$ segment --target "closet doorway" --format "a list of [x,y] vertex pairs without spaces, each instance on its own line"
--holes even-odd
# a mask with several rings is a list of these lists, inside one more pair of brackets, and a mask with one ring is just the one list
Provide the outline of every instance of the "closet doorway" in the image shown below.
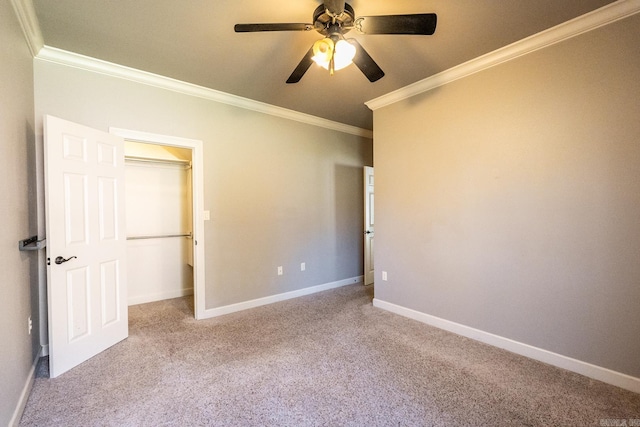
[[204,311],[204,248],[202,208],[202,141],[111,128],[110,132],[125,138],[127,259],[128,305],[133,305],[194,294],[194,316],[199,319]]

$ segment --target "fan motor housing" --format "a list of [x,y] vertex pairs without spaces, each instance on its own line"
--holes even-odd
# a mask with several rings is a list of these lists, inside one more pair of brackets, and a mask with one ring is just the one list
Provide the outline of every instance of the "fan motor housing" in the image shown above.
[[[334,27],[334,17],[328,13],[323,3],[315,9],[313,16],[314,29],[324,36],[328,36],[334,31],[329,28]],[[340,31],[342,34],[348,32],[354,24],[355,15],[354,9],[348,4],[346,2],[343,13],[335,18],[335,23],[340,27]]]

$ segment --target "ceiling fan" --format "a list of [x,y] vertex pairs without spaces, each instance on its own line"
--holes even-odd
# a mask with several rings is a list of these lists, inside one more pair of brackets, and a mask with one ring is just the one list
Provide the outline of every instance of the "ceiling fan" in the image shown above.
[[384,76],[384,72],[360,44],[354,39],[345,39],[344,34],[353,29],[360,34],[386,34],[431,35],[436,31],[437,15],[433,13],[398,15],[366,16],[356,17],[353,8],[342,0],[324,0],[324,3],[316,8],[313,14],[313,23],[278,23],[236,24],[234,28],[235,32],[292,31],[308,31],[315,30],[326,37],[315,42],[285,83],[298,83],[314,61],[328,70],[333,74],[334,70],[338,70],[347,66],[353,62],[371,82],[375,82]]

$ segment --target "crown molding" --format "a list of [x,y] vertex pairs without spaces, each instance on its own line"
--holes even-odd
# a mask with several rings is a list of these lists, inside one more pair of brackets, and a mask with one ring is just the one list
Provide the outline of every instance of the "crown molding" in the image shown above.
[[32,0],[10,0],[24,34],[27,43],[31,52],[32,56],[36,57],[44,45],[43,39],[35,10],[33,5]]
[[375,110],[433,89],[517,58],[612,23],[640,12],[640,0],[619,0],[608,5],[526,38],[476,58],[417,82],[371,100],[364,103],[372,110]]
[[43,38],[32,0],[10,0],[22,29],[31,53],[34,58],[128,80],[144,84],[241,108],[311,125],[366,138],[373,139],[373,131],[361,128],[280,107],[204,87],[109,62],[44,45]]
[[373,135],[372,131],[318,117],[238,96],[159,75],[55,48],[45,45],[37,54],[36,59],[81,69],[180,93],[270,115],[341,132],[372,139]]

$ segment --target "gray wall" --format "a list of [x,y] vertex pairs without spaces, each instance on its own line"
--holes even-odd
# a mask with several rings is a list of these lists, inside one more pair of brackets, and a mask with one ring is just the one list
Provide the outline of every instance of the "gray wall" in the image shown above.
[[[376,184],[376,298],[640,378],[640,16],[637,15],[381,109],[374,112]],[[388,271],[388,282],[380,281],[382,269]]]
[[[48,114],[106,131],[109,126],[203,140],[204,144],[205,208],[211,212],[211,220],[205,223],[206,249],[206,305],[208,309],[362,275],[362,166],[372,162],[371,140],[145,85],[36,59],[35,64],[35,112],[38,141],[42,141],[42,115]],[[276,273],[281,264],[285,275],[278,277]],[[300,272],[300,262],[306,262],[306,272]]]
[[[33,101],[33,64],[30,52],[9,1],[0,1],[0,157],[2,161],[2,178],[0,182],[0,326],[0,426],[8,425],[17,407],[22,392],[28,381],[30,369],[39,351],[37,292],[31,292],[33,271],[33,285],[37,285],[37,254],[18,251],[18,241],[36,233],[35,206],[35,195]],[[31,336],[28,335],[28,318],[32,314],[34,329]],[[36,299],[32,304],[32,296]]]

